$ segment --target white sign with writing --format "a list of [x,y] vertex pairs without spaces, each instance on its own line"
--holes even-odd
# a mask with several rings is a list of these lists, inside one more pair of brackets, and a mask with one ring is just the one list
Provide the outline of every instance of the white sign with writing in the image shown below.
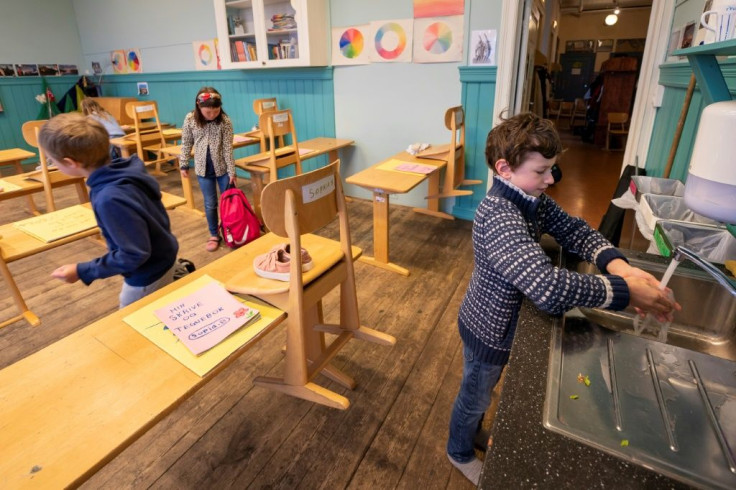
[[305,204],[315,201],[335,191],[335,184],[334,175],[330,175],[326,177],[310,184],[302,187],[302,199]]

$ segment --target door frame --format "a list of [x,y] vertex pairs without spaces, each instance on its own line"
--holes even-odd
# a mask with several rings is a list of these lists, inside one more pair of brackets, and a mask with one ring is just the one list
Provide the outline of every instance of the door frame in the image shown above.
[[[675,0],[653,0],[642,62],[623,162],[622,169],[629,165],[645,166],[657,109],[660,105],[664,87],[658,84],[660,74],[659,65],[665,61],[671,27],[675,6]],[[534,0],[502,0],[501,24],[497,45],[498,66],[496,87],[493,120],[494,127],[501,122],[501,114],[505,108],[513,107],[516,96],[516,88],[520,81],[516,80],[520,59],[519,46],[526,41],[520,38],[524,31],[522,24],[524,14]],[[489,186],[493,179],[489,178]]]

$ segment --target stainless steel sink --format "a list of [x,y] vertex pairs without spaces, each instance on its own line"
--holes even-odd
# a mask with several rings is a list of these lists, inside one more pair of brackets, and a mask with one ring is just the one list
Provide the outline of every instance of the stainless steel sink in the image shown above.
[[[736,489],[736,302],[705,274],[681,265],[669,283],[683,309],[670,327],[666,343],[656,341],[656,334],[634,335],[633,311],[618,313],[589,309],[569,311],[553,334],[543,423],[548,428],[605,452],[695,486]],[[630,260],[660,277],[668,265],[663,262]]]
[[[676,312],[667,334],[667,344],[677,346],[729,360],[736,361],[736,298],[707,274],[684,263],[678,267],[667,285],[672,289],[676,299],[682,306],[682,311]],[[620,312],[597,309],[580,308],[581,312],[594,323],[618,331],[634,333],[633,321],[635,313],[632,307]],[[668,264],[659,262],[630,258],[630,263],[651,273],[659,279],[663,274]],[[590,264],[582,263],[577,268],[580,272],[597,273],[597,269]],[[641,337],[656,339],[657,331],[644,331]]]

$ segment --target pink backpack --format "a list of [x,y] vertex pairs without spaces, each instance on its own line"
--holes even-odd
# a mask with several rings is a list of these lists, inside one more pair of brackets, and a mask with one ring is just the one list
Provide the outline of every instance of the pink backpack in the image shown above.
[[221,195],[220,200],[220,227],[224,242],[229,248],[237,248],[261,236],[261,225],[243,191],[231,184]]

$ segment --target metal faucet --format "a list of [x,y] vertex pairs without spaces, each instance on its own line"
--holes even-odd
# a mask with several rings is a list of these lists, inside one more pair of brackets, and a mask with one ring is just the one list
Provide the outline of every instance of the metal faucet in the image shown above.
[[734,296],[736,296],[736,287],[732,281],[721,271],[708,261],[703,259],[692,251],[682,246],[679,246],[674,249],[673,259],[679,263],[681,263],[686,257],[707,272],[713,277]]

